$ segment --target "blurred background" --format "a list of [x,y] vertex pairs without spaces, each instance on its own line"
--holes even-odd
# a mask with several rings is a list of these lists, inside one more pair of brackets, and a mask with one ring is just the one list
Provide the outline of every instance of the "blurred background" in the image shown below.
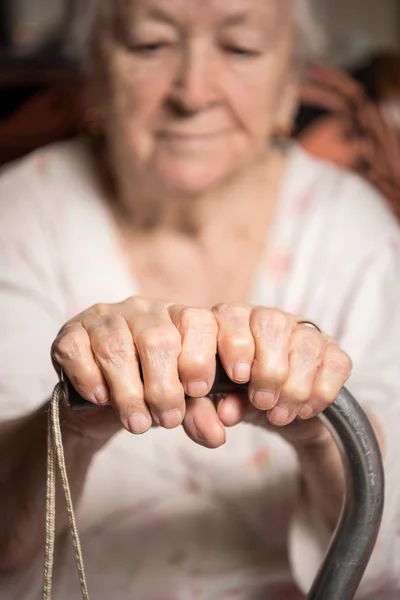
[[[327,58],[338,64],[347,64],[361,59],[376,49],[400,49],[400,4],[399,0],[314,0],[329,35]],[[68,55],[67,24],[81,0],[1,0],[1,35],[2,57],[11,62],[16,59],[33,58],[41,53],[41,59],[53,64],[63,55]],[[54,51],[56,46],[62,51],[58,56]]]
[[[73,62],[74,44],[68,25],[82,0],[0,0],[0,165],[24,154],[41,145],[73,135],[86,126],[77,86],[78,74]],[[399,87],[397,98],[400,98],[400,69],[394,60],[400,52],[400,0],[315,0],[326,37],[326,45],[321,59],[325,65],[332,65],[357,78],[360,83],[366,87],[369,94],[375,97],[381,93],[381,86],[377,91],[376,70],[391,80],[391,87]],[[301,132],[320,113],[321,107],[312,105],[313,111],[304,109],[297,128]]]

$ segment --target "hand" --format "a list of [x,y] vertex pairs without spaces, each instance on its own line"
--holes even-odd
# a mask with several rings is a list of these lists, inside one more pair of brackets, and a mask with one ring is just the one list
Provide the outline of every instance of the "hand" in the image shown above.
[[338,112],[342,113],[351,109],[355,109],[364,104],[367,100],[365,92],[362,86],[355,80],[344,72],[338,69],[318,63],[313,63],[308,67],[300,87],[299,93],[301,102],[313,106],[318,106],[329,111]]
[[[69,411],[68,418],[74,427],[83,429],[85,436],[108,436],[118,422],[130,432],[136,434],[144,433],[155,423],[168,429],[177,427],[185,420],[185,426],[195,440],[210,446],[221,446],[225,440],[225,430],[218,420],[213,403],[206,397],[215,379],[215,356],[217,349],[217,323],[211,311],[175,305],[165,302],[134,297],[117,304],[100,304],[90,308],[68,322],[61,330],[52,347],[52,356],[57,370],[61,368],[81,396],[99,407],[111,402],[115,411],[104,408],[77,412]],[[185,402],[185,394],[198,397],[197,401],[188,401],[189,409]]]
[[[296,445],[312,443],[331,437],[325,426],[316,417],[332,403],[351,374],[352,364],[350,359],[333,340],[313,327],[301,323],[301,319],[281,311],[273,309],[222,305],[213,310],[218,323],[218,351],[225,370],[231,379],[249,384],[249,398],[244,398],[230,394],[218,405],[218,417],[224,426],[233,426],[244,420],[270,429],[271,425],[288,441]],[[235,377],[234,365],[239,363],[251,365],[250,377]]]
[[[351,361],[332,340],[315,329],[299,323],[296,317],[278,310],[240,305],[219,305],[211,311],[133,297],[120,304],[94,306],[66,324],[53,345],[53,356],[82,396],[95,404],[111,402],[124,427],[133,433],[143,433],[151,427],[153,421],[166,428],[173,428],[183,424],[188,435],[196,442],[211,447],[221,446],[225,440],[224,426],[234,425],[248,414],[250,405],[257,410],[258,422],[280,426],[289,425],[298,417],[309,419],[324,410],[335,398],[351,372]],[[215,379],[215,355],[217,350],[229,378],[239,383],[249,383],[249,400],[230,395],[216,407],[207,396]],[[185,402],[185,394],[192,397]],[[142,384],[139,363],[142,371]]]

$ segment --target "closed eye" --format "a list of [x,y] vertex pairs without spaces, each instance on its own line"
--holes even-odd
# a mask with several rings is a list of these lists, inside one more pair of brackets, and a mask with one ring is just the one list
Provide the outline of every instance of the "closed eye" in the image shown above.
[[141,54],[155,54],[161,51],[170,47],[171,45],[170,43],[162,42],[149,42],[151,43],[136,44],[131,46],[131,50],[136,53]]
[[228,53],[238,57],[248,58],[255,57],[260,55],[259,51],[243,47],[238,46],[234,46],[226,45],[228,46],[224,46],[224,50]]

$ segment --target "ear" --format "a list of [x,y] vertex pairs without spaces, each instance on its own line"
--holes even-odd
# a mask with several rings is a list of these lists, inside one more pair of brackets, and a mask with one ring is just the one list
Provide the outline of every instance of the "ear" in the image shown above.
[[274,129],[278,136],[283,134],[284,138],[291,132],[296,115],[298,103],[298,89],[299,83],[293,76],[285,83],[285,87],[282,94],[279,99],[279,103],[274,121]]

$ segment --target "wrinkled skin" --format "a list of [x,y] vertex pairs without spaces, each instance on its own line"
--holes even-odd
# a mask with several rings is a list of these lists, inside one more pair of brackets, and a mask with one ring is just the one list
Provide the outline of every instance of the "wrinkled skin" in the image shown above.
[[102,115],[118,180],[126,202],[134,201],[130,188],[133,180],[152,200],[161,193],[160,202],[165,203],[165,195],[197,194],[222,185],[240,171],[265,158],[268,141],[274,133],[287,126],[294,109],[295,79],[292,70],[292,36],[287,1],[237,0],[228,3],[223,0],[136,0],[116,3],[114,26],[106,18],[99,24],[93,82],[96,95],[94,102]]
[[[275,202],[271,180],[266,180],[267,165],[273,164],[277,153],[271,141],[274,135],[288,126],[295,108],[296,84],[293,55],[290,3],[284,0],[123,0],[109,5],[113,13],[100,15],[93,41],[93,74],[90,89],[106,135],[109,162],[115,179],[117,203],[125,208],[124,222],[132,223],[136,238],[145,240],[149,221],[162,238],[159,262],[162,273],[169,268],[161,263],[166,247],[172,243],[164,232],[173,233],[183,214],[191,221],[192,231],[203,235],[211,257],[229,257],[229,231],[250,218],[248,246],[266,236],[259,208]],[[225,443],[225,428],[246,419],[262,424],[289,425],[299,416],[310,420],[332,402],[351,372],[350,360],[334,342],[310,327],[298,325],[298,318],[278,310],[250,306],[242,301],[246,294],[236,294],[237,301],[215,306],[194,293],[195,301],[188,303],[173,285],[161,295],[158,288],[115,305],[99,305],[88,309],[65,325],[53,346],[53,358],[65,371],[82,396],[98,405],[110,400],[122,425],[134,434],[144,433],[154,423],[170,429],[183,424],[190,438],[211,448]],[[213,382],[217,350],[232,380],[249,384],[250,399],[230,396],[216,406],[207,396]],[[114,418],[110,410],[97,417],[74,416],[86,429],[100,428]],[[286,428],[288,437],[322,436],[321,429],[317,426]],[[178,274],[193,289],[201,271],[195,266]],[[217,270],[211,280],[212,263],[206,269],[202,288],[213,287],[222,274]],[[215,222],[220,233],[225,225],[222,249],[208,242],[219,238],[211,231]],[[180,265],[182,252],[178,250],[168,263]],[[153,237],[149,251],[156,256],[159,238]],[[136,252],[135,268],[145,252],[143,244]],[[149,299],[156,297],[177,298],[174,303]],[[139,361],[142,367],[144,383],[140,380]],[[195,399],[185,401],[185,393]]]
[[[53,356],[83,397],[98,405],[111,401],[123,426],[134,435],[146,432],[154,422],[166,428],[175,428],[183,422],[186,432],[195,442],[211,447],[221,446],[225,440],[224,426],[233,426],[245,419],[257,424],[283,426],[292,423],[298,416],[309,419],[324,410],[336,397],[351,371],[351,361],[334,342],[314,328],[298,323],[296,318],[279,310],[243,305],[220,305],[211,310],[189,307],[134,297],[120,304],[94,306],[71,321],[63,328],[53,347]],[[230,395],[216,405],[207,396],[214,381],[216,350],[229,377],[237,383],[249,383],[249,399]],[[307,436],[321,435],[320,429],[312,425],[294,433],[297,438],[307,432]],[[193,398],[185,403],[185,393]],[[293,427],[287,434],[293,436]]]

